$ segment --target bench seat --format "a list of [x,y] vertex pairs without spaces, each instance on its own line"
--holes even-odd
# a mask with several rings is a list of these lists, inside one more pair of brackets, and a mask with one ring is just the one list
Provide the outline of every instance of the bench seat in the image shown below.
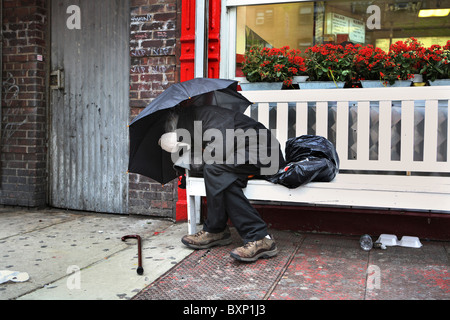
[[[264,180],[249,180],[247,188],[242,190],[249,200],[274,201],[283,203],[302,204],[326,206],[340,206],[366,208],[374,208],[416,210],[432,212],[450,213],[450,177],[391,175],[353,174],[338,174],[332,182],[312,182],[294,189],[290,189]],[[187,181],[188,199],[188,206],[191,206],[188,219],[190,232],[195,234],[195,224],[199,223],[200,207],[196,197],[206,196],[203,178],[195,177],[189,177]]]

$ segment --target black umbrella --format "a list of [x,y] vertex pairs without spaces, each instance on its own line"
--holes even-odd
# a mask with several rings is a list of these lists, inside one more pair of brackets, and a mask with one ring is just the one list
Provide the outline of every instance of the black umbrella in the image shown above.
[[162,134],[166,132],[166,121],[171,109],[177,106],[187,107],[208,105],[221,107],[240,112],[244,112],[251,103],[243,96],[237,92],[237,81],[222,79],[195,78],[191,80],[175,84],[171,86],[149,104],[131,123],[129,127],[130,139],[130,143],[129,172],[138,173],[151,178],[163,184],[172,180],[177,177],[177,173],[173,168],[173,164],[171,158],[171,154],[161,149],[158,142]]

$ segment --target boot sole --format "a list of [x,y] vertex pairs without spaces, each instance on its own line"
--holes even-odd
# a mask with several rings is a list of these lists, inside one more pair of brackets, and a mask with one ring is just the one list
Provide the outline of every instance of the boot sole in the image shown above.
[[232,252],[231,251],[230,256],[239,261],[246,262],[254,262],[261,258],[270,258],[276,256],[278,253],[278,249],[276,248],[274,249],[269,251],[265,251],[258,254],[252,257],[242,257]]
[[232,243],[232,241],[231,236],[230,238],[218,240],[207,244],[201,245],[197,245],[181,240],[182,243],[188,247],[194,249],[206,249],[217,246],[224,246],[228,245]]

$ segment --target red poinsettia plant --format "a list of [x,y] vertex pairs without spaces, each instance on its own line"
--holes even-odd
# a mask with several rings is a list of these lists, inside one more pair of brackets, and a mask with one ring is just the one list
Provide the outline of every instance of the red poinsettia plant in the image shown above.
[[301,50],[291,49],[287,46],[280,48],[272,48],[257,46],[252,46],[245,54],[242,66],[242,70],[246,78],[250,82],[284,82],[284,85],[288,86],[292,86],[292,77],[304,73],[306,69],[304,59],[301,55]]
[[369,45],[360,48],[355,56],[354,64],[355,70],[360,79],[369,79],[373,80],[378,79],[383,80],[392,84],[397,80],[408,80],[413,78],[415,74],[420,74],[424,76],[424,80],[433,81],[437,79],[446,79],[450,78],[450,40],[443,46],[435,44],[428,48],[424,47],[416,38],[412,37],[404,41],[398,41],[391,45],[388,54],[382,50]]
[[330,44],[318,44],[306,49],[303,59],[301,50],[291,49],[287,46],[280,48],[271,48],[254,46],[246,52],[242,69],[248,81],[253,82],[278,82],[283,81],[286,86],[292,86],[292,77],[298,75],[308,75],[310,81],[332,81],[379,80],[383,82],[392,84],[397,80],[409,80],[416,74],[422,74],[426,80],[433,81],[437,79],[450,78],[450,39],[444,46],[436,45],[426,48],[416,39],[412,37],[404,41],[398,41],[391,45],[388,53],[372,45],[348,44],[346,46]]
[[391,45],[388,53],[389,57],[385,64],[385,69],[384,78],[392,84],[396,80],[408,80],[413,78],[415,74],[419,74],[426,63],[425,57],[425,47],[415,38],[412,37],[405,41],[398,41]]
[[446,79],[450,78],[450,40],[448,40],[446,45],[442,46],[435,44],[425,50],[424,58],[426,62],[422,68],[421,72],[426,80],[433,81],[437,79]]
[[354,56],[353,65],[354,71],[357,76],[360,80],[377,80],[384,81],[384,72],[386,69],[387,62],[389,61],[389,55],[383,50],[370,45],[363,46],[359,45],[357,47],[357,51]]
[[356,51],[356,47],[350,44],[344,47],[340,45],[328,44],[320,44],[307,48],[305,52],[306,56],[306,64],[307,72],[310,81],[347,81],[351,79],[352,75],[352,65],[353,57]]

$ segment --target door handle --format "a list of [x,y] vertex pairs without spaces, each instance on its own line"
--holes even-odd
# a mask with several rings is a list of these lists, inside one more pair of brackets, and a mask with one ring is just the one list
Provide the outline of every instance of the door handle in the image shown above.
[[50,88],[53,90],[63,90],[64,88],[65,79],[64,78],[64,70],[62,69],[58,69],[53,71],[50,73]]

